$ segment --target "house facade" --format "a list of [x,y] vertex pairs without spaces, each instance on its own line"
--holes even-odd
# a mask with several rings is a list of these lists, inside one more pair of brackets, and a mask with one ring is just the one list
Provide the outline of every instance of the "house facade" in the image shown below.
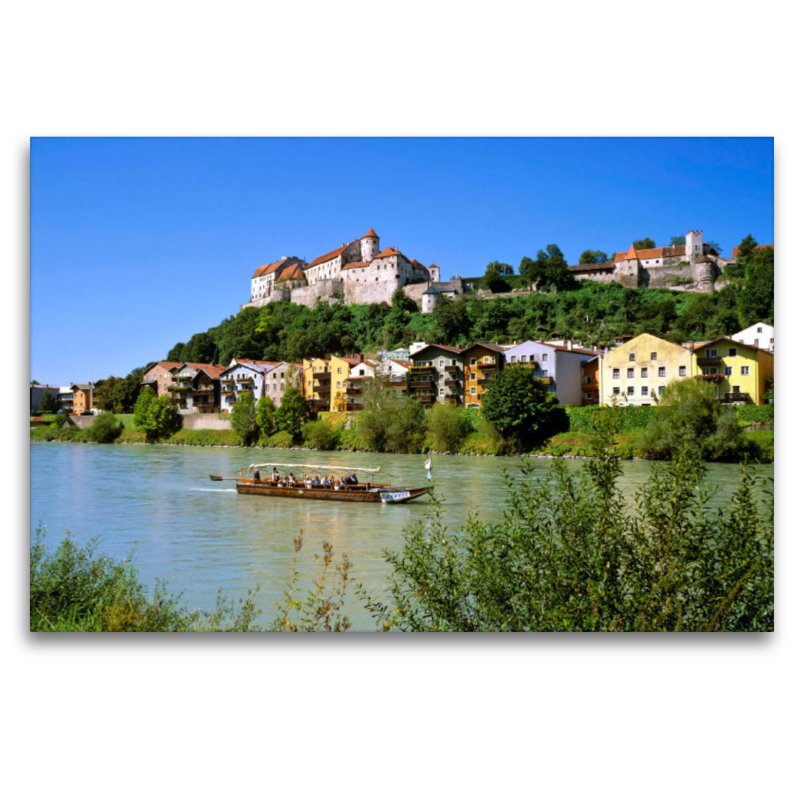
[[466,291],[466,287],[462,278],[454,278],[447,282],[431,282],[426,290],[422,293],[422,313],[431,313],[439,297],[444,296],[451,300],[464,295]]
[[605,354],[599,369],[599,400],[601,405],[653,405],[668,383],[692,376],[692,352],[686,348],[649,334],[642,334]]
[[774,352],[774,327],[763,322],[759,322],[747,328],[732,335],[731,338],[738,342],[750,345],[754,347]]
[[598,405],[600,398],[599,389],[599,373],[602,359],[601,354],[590,358],[581,364],[581,406]]
[[429,406],[436,402],[453,404],[460,407],[464,405],[465,389],[464,359],[461,348],[435,344],[431,344],[413,353],[410,359],[412,364],[407,373],[408,393],[424,406]]
[[257,402],[264,394],[265,374],[279,363],[272,361],[262,361],[235,359],[231,365],[219,373],[221,398],[220,407],[221,413],[230,413],[236,401],[241,394],[248,392],[252,394]]
[[79,415],[92,412],[92,405],[93,397],[91,384],[74,384],[70,387],[73,398],[71,415]]
[[280,407],[286,389],[292,387],[301,388],[302,380],[302,364],[297,364],[286,362],[281,362],[267,370],[264,374],[264,395],[270,398],[276,407]]
[[330,361],[325,359],[303,359],[303,383],[304,395],[312,411],[329,411],[331,407],[331,374]]
[[694,345],[692,352],[692,375],[697,379],[712,384],[716,391],[718,399],[723,403],[761,405],[765,403],[764,395],[772,385],[774,378],[774,355],[764,350],[737,341],[730,337],[723,337],[711,342]]
[[168,394],[174,378],[172,371],[176,368],[181,366],[181,362],[158,361],[151,365],[144,373],[142,379],[142,387],[150,386],[159,396]]
[[461,356],[463,360],[464,380],[464,404],[466,408],[482,408],[482,396],[494,378],[503,368],[506,361],[505,349],[497,345],[486,343],[478,343],[461,351]]

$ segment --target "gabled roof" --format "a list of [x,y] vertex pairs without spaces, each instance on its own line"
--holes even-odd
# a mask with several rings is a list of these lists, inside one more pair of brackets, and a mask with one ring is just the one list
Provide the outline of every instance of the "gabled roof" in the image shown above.
[[276,282],[282,282],[288,280],[304,280],[305,276],[303,268],[299,264],[295,264],[282,270],[279,277],[277,277]]
[[707,342],[694,342],[689,344],[689,348],[696,352],[701,349],[723,342],[727,342],[733,346],[739,348],[744,347],[756,351],[766,352],[772,355],[768,348],[762,348],[749,344],[737,341],[732,338],[727,336],[723,336]]
[[412,361],[395,359],[390,359],[395,363],[407,369],[414,365]]
[[361,239],[370,238],[379,238],[377,234],[375,232],[373,228],[370,228],[367,233],[363,236],[362,235]]
[[160,366],[167,370],[171,370],[181,365],[181,362],[157,361],[152,364],[146,371],[148,371],[156,366]]
[[469,351],[474,349],[478,347],[482,347],[484,348],[498,353],[505,354],[505,350],[502,346],[491,343],[477,342],[472,345],[462,350],[461,353],[465,354]]
[[685,256],[685,244],[678,246],[668,246],[653,248],[636,250],[633,246],[626,252],[618,252],[614,254],[614,261],[617,262],[625,260],[647,260],[652,259]]
[[92,388],[93,387],[87,384],[72,384],[70,387],[71,390],[78,389],[85,391],[91,391]]
[[369,266],[370,262],[362,261],[357,261],[355,262],[351,262],[346,264],[342,267],[342,271],[357,268],[364,268]]
[[277,261],[270,264],[263,265],[257,268],[252,277],[255,278],[264,276],[273,272],[283,263],[288,259],[285,257]]
[[458,355],[465,351],[460,348],[449,346],[432,343],[427,345],[411,355],[412,363],[413,366],[413,360],[417,358],[419,354],[430,348],[435,348]]
[[568,266],[568,270],[572,272],[582,272],[605,271],[612,270],[615,268],[615,264],[612,260],[612,262],[585,264],[581,264],[572,266]]
[[374,258],[380,258],[392,256],[401,256],[408,261],[408,260],[400,251],[393,247],[387,247]]
[[320,265],[341,255],[349,245],[345,244],[338,248],[317,258],[308,265],[306,269]]
[[213,380],[219,379],[221,375],[226,369],[224,366],[218,365],[200,365],[197,375],[201,372],[205,373],[209,377]]

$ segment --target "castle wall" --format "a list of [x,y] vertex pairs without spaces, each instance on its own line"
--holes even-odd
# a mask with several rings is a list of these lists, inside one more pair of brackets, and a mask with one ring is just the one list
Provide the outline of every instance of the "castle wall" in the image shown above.
[[321,298],[332,304],[338,302],[337,298],[332,295],[343,292],[344,288],[342,279],[322,279],[310,285],[291,290],[291,302],[312,307],[316,304],[317,299]]
[[425,282],[426,283],[411,284],[404,286],[403,289],[404,294],[415,302],[421,310],[423,301],[422,300],[423,293],[427,290],[429,283]]
[[353,282],[345,282],[344,291],[345,302],[348,304],[367,304],[385,302],[391,304],[392,295],[398,287],[398,282],[395,280],[390,281],[361,282],[357,283]]

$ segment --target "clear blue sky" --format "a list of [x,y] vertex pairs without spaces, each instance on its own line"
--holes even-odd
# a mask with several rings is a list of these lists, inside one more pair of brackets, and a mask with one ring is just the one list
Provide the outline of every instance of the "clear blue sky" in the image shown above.
[[722,246],[725,255],[749,232],[761,243],[773,242],[773,142],[772,138],[636,139],[424,139],[38,139],[31,142],[31,379],[58,385],[126,374],[133,368],[164,357],[173,344],[218,323],[248,301],[253,269],[287,254],[312,259],[375,228],[383,246],[394,246],[425,264],[438,263],[446,280],[451,274],[478,275],[494,259],[513,264],[556,242],[572,264],[584,249],[621,250],[646,235],[661,245],[695,227]]

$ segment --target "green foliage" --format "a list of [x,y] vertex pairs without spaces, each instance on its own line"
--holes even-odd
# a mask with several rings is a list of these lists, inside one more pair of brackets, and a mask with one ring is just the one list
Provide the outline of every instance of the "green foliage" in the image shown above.
[[168,440],[168,443],[175,444],[197,446],[236,446],[240,444],[239,436],[234,430],[192,429],[183,429],[173,434]]
[[290,433],[283,431],[279,431],[270,437],[267,442],[267,446],[273,448],[281,448],[286,449],[291,448],[294,444],[294,438]]
[[260,398],[256,406],[256,424],[260,442],[265,442],[276,430],[275,416],[276,408],[273,400],[267,396]]
[[713,387],[697,379],[690,378],[669,383],[660,398],[658,415],[653,417],[645,432],[642,447],[645,458],[666,459],[678,452],[687,438],[693,442],[706,460],[737,460],[745,454],[746,444],[737,421],[736,412],[732,409],[724,409],[716,398],[716,392]]
[[427,416],[427,429],[428,439],[432,448],[438,452],[453,452],[457,451],[467,431],[466,427],[467,421],[455,406],[449,404],[435,403],[433,407]]
[[308,406],[298,387],[287,387],[284,392],[281,403],[274,416],[275,423],[279,431],[289,434],[294,439],[300,436],[302,427],[307,420],[309,415]]
[[414,453],[421,452],[424,445],[425,433],[425,413],[419,404],[411,396],[400,399],[380,380],[376,379],[371,382],[364,395],[364,409],[359,413],[356,424],[357,437],[366,449],[376,452]]
[[539,250],[535,261],[524,257],[520,266],[520,273],[529,284],[536,283],[538,291],[565,291],[577,288],[577,283],[569,271],[567,262],[557,245],[551,244],[544,250]]
[[669,246],[674,247],[685,245],[686,241],[686,235],[679,235],[678,236],[674,236],[670,238]]
[[343,632],[350,628],[351,624],[347,616],[340,613],[346,598],[347,587],[351,581],[349,574],[351,564],[346,554],[342,555],[339,563],[333,567],[333,572],[338,576],[333,587],[329,586],[331,574],[331,566],[334,562],[334,550],[330,542],[323,542],[323,553],[321,561],[315,554],[319,567],[312,588],[301,595],[299,588],[298,556],[303,546],[303,532],[294,540],[294,556],[291,575],[284,597],[284,602],[276,604],[281,612],[269,629],[275,632]]
[[154,442],[164,438],[181,429],[183,422],[182,417],[168,396],[157,396],[151,387],[146,387],[142,392],[134,407],[134,425],[144,433],[148,442]]
[[487,265],[486,271],[482,281],[483,286],[493,293],[507,292],[511,290],[511,284],[504,278],[513,275],[513,269],[510,265],[496,261]]
[[758,422],[774,422],[774,404],[766,404],[768,405],[756,406],[744,405],[735,407],[737,415],[738,421],[742,423],[745,422],[750,424]]
[[[651,249],[656,247],[654,240],[646,237],[642,239],[634,241],[633,244],[634,249],[638,250],[643,249]],[[684,236],[681,243],[685,243],[685,238]]]
[[39,403],[39,413],[44,414],[54,414],[61,410],[57,398],[49,389],[45,389]]
[[169,594],[164,583],[157,581],[152,598],[148,597],[132,561],[133,554],[120,562],[97,554],[98,539],[93,539],[84,547],[79,546],[68,533],[51,554],[44,547],[44,529],[40,525],[30,550],[30,630],[35,632],[66,631],[98,632],[103,631],[246,631],[259,630],[252,625],[258,611],[254,603],[254,592],[249,592],[246,600],[237,604],[229,602],[220,592],[214,612],[189,612],[180,605],[180,596]]
[[744,268],[744,278],[745,290],[740,293],[738,300],[738,318],[739,324],[743,329],[760,321],[774,324],[774,249],[769,247],[761,250],[756,250],[746,257],[739,256],[737,263]]
[[581,253],[578,263],[581,265],[586,264],[599,264],[608,263],[609,259],[608,255],[604,251],[594,250],[586,250]]
[[239,439],[240,445],[249,447],[254,444],[260,432],[257,423],[257,416],[254,395],[250,392],[242,392],[237,398],[231,413],[231,424]]
[[500,372],[492,381],[482,400],[482,411],[484,416],[500,433],[511,449],[526,452],[540,445],[550,436],[568,429],[569,421],[565,411],[559,407],[556,396],[549,393],[543,383],[536,378],[533,370],[519,367],[508,367]]
[[425,631],[765,631],[774,629],[774,536],[771,492],[760,492],[752,471],[744,470],[740,488],[722,511],[710,512],[700,453],[686,441],[670,463],[656,465],[646,485],[636,494],[636,513],[632,515],[618,486],[622,468],[612,448],[616,432],[612,421],[598,430],[593,458],[576,474],[560,458],[553,461],[547,479],[537,479],[529,462],[510,486],[506,517],[500,524],[485,524],[475,512],[463,529],[452,533],[446,528],[439,503],[435,502],[426,520],[407,528],[403,550],[386,555],[393,572],[387,600],[372,598],[361,588],[360,593],[382,630]]
[[98,443],[110,443],[116,440],[121,434],[123,430],[123,425],[112,412],[104,411],[96,416],[91,426],[85,431],[86,440]]
[[307,422],[302,428],[302,433],[303,443],[307,446],[313,449],[328,451],[337,449],[340,436],[340,430],[332,425],[328,419],[318,419],[317,421]]
[[[624,433],[644,430],[659,413],[660,406],[628,406],[614,409],[613,413],[620,431]],[[584,407],[564,407],[569,419],[569,432],[592,433],[598,423],[600,417],[612,414],[612,408],[599,406],[588,406]]]

